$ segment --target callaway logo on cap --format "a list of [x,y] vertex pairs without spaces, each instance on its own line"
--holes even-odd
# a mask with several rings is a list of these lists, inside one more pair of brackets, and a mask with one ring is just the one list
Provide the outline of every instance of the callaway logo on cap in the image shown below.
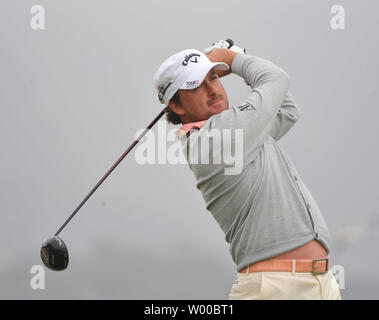
[[225,70],[229,69],[228,65],[222,62],[218,63],[214,63],[209,60],[207,56],[200,51],[195,49],[187,49],[173,55],[164,61],[158,69],[154,76],[154,85],[158,92],[158,96],[161,103],[167,105],[169,101],[179,89],[186,90],[190,90],[199,87],[205,78],[209,71],[213,68]]

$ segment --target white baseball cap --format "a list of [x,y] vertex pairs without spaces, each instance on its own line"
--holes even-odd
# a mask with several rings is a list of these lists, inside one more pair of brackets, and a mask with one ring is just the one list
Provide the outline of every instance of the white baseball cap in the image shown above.
[[168,105],[169,101],[179,89],[188,90],[194,89],[200,86],[208,73],[213,68],[224,70],[228,70],[229,66],[225,63],[221,62],[215,63],[211,62],[205,54],[198,50],[194,49],[187,49],[173,55],[164,61],[158,69],[154,76],[154,85],[158,92],[158,97],[161,103]]

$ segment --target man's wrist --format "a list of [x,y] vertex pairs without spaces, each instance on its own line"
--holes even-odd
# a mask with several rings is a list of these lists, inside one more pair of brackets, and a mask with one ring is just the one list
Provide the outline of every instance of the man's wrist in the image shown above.
[[231,71],[232,69],[233,62],[236,56],[240,54],[239,52],[231,51],[230,49],[230,60],[226,63],[230,66],[229,67]]
[[247,56],[243,53],[237,53],[233,58],[232,63],[230,67],[231,72],[232,72],[242,77],[242,67],[245,60]]

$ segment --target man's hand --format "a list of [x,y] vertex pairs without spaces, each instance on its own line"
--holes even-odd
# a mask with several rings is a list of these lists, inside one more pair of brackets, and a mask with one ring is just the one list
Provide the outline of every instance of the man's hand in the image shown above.
[[229,49],[218,49],[216,48],[211,51],[207,56],[212,62],[223,62],[229,65],[229,70],[226,71],[222,70],[216,70],[217,76],[221,77],[225,76],[231,73],[231,68],[234,57],[240,52],[236,52]]

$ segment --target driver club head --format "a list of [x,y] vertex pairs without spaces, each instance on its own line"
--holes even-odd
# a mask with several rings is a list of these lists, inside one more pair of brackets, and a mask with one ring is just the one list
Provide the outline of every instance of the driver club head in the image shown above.
[[65,244],[62,239],[56,236],[50,236],[43,241],[40,253],[43,262],[45,266],[54,271],[61,271],[67,268],[69,260],[68,250]]

